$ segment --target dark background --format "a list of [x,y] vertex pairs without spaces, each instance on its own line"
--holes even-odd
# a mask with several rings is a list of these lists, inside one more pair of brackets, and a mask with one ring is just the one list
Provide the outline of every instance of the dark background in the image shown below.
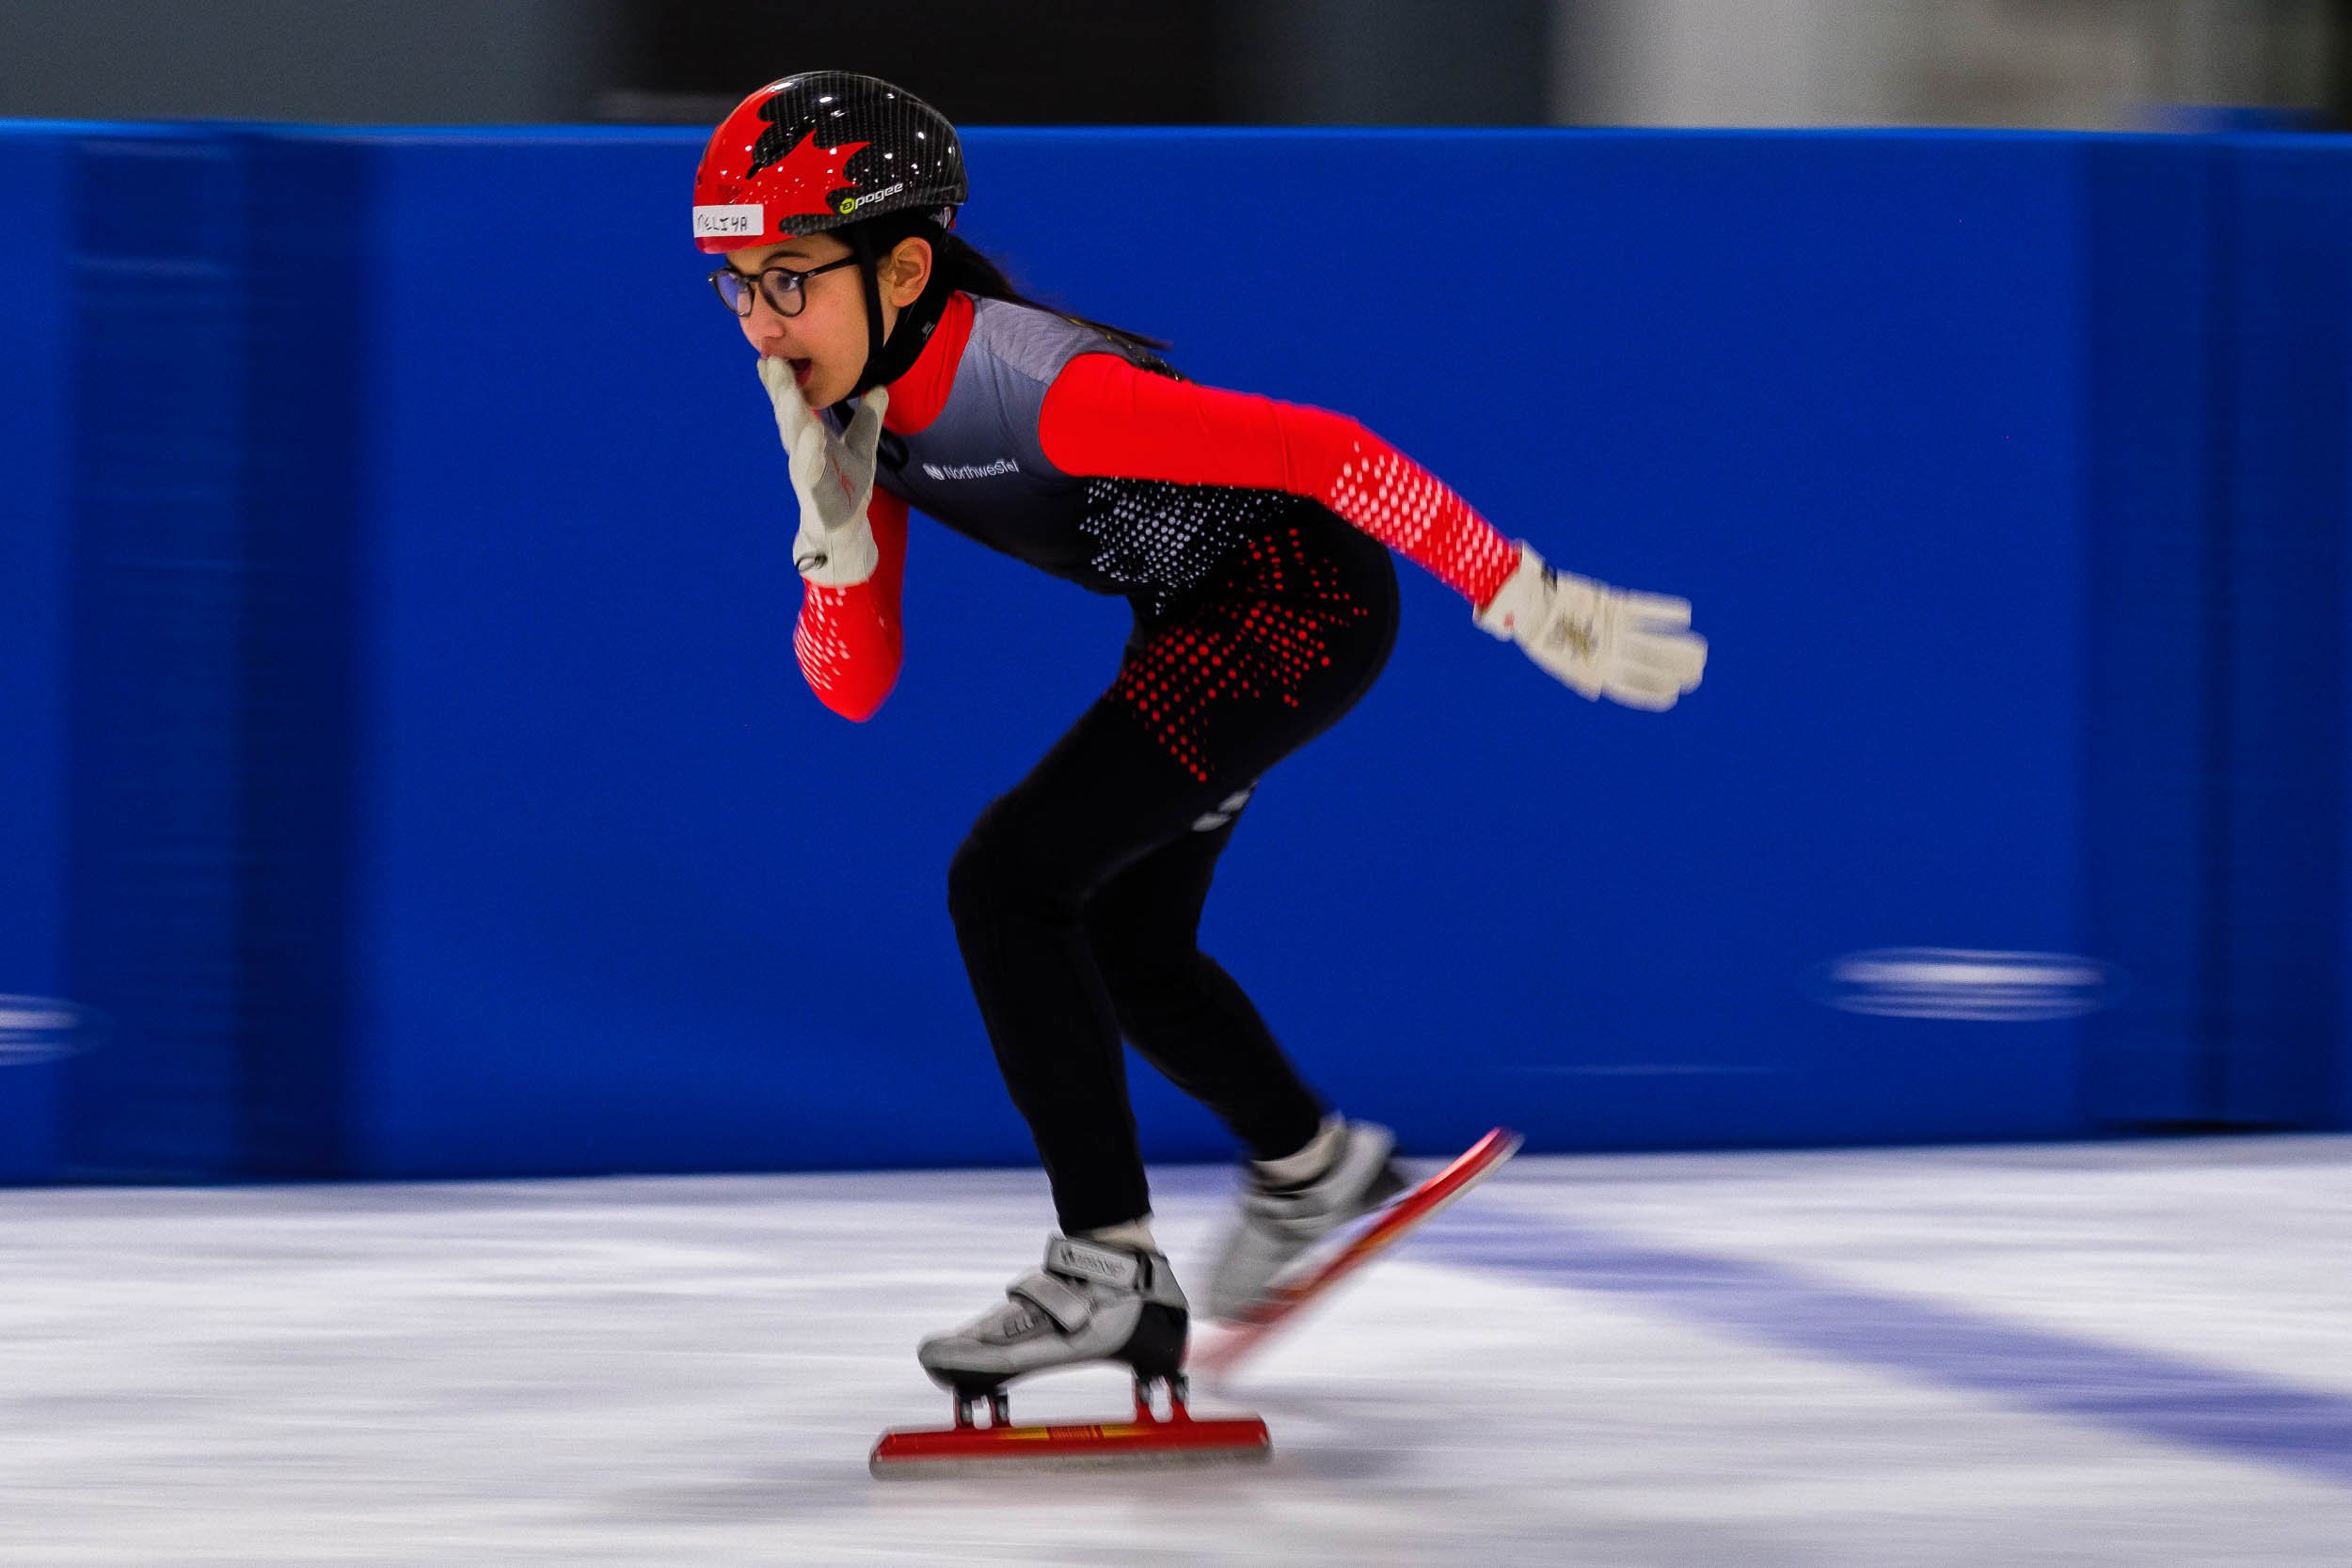
[[1937,125],[2132,130],[2231,110],[2313,127],[2344,121],[2352,0],[900,0],[878,8],[759,0],[11,0],[0,9],[0,117],[127,119],[198,117],[368,124],[597,121],[708,125],[759,82],[803,68],[855,69],[900,82],[965,124]]
[[1544,120],[1547,7],[1541,0],[1504,0],[1443,9],[1416,5],[1265,5],[1234,0],[1137,0],[1108,6],[1087,0],[932,0],[811,15],[804,7],[683,8],[643,2],[624,7],[616,65],[625,86],[598,105],[608,117],[715,122],[765,71],[837,64],[898,81],[960,122],[982,124],[1538,123]]

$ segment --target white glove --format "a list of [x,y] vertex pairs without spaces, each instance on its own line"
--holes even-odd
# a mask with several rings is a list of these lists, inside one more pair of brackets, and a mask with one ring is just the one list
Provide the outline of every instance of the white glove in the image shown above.
[[866,392],[845,431],[837,436],[807,404],[787,360],[764,356],[758,362],[759,375],[769,393],[802,513],[793,550],[795,566],[807,580],[830,587],[849,587],[867,580],[877,569],[879,555],[867,516],[888,391],[880,386]]
[[1522,541],[1518,565],[1487,608],[1474,616],[1477,625],[1497,637],[1516,641],[1538,665],[1589,700],[1604,695],[1625,705],[1661,712],[1698,685],[1708,651],[1704,639],[1689,630],[1692,608],[1684,598],[1625,591],[1551,568]]

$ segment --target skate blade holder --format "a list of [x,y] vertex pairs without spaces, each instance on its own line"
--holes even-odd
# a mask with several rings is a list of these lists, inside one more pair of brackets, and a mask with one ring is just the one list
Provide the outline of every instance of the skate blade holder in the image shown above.
[[[878,1478],[1262,1462],[1270,1457],[1270,1438],[1263,1420],[1254,1418],[1197,1419],[1189,1414],[1184,1378],[1167,1379],[1168,1413],[1156,1412],[1151,1380],[1136,1380],[1134,1418],[1126,1422],[1011,1425],[1007,1396],[1001,1388],[981,1397],[957,1396],[957,1425],[946,1429],[886,1431],[869,1455],[869,1471]],[[973,1412],[983,1397],[990,1412],[987,1425],[976,1422]]]

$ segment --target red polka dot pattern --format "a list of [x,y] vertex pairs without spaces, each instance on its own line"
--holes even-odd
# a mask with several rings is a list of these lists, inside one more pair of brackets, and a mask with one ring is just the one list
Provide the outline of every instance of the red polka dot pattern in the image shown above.
[[1409,458],[1375,439],[1358,443],[1318,499],[1351,526],[1400,552],[1483,609],[1500,590],[1517,564],[1518,548],[1470,508],[1455,492]]
[[806,584],[802,612],[795,629],[793,644],[798,660],[810,685],[821,694],[839,690],[855,667],[852,646],[846,632],[848,591]]
[[810,687],[829,709],[858,721],[871,717],[893,689],[900,669],[903,642],[900,614],[908,516],[904,501],[878,490],[867,508],[878,554],[877,569],[869,580],[844,589],[805,582],[803,602],[793,638],[796,656]]
[[1218,768],[1216,743],[1218,710],[1238,703],[1272,701],[1295,709],[1302,689],[1331,663],[1329,633],[1370,613],[1339,584],[1329,566],[1302,548],[1300,531],[1291,526],[1243,546],[1214,598],[1185,614],[1129,657],[1109,695],[1142,720],[1167,752],[1195,778],[1207,783]]
[[810,688],[827,706],[845,717],[863,721],[877,710],[895,684],[901,661],[900,638],[894,614],[886,618],[872,582],[843,589],[807,583],[792,645]]

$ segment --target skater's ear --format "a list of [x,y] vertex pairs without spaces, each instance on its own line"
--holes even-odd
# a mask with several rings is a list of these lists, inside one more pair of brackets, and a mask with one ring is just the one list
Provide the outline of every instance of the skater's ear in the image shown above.
[[926,238],[915,236],[899,241],[876,265],[877,280],[883,301],[898,309],[904,309],[920,297],[930,279],[935,261],[932,245]]

